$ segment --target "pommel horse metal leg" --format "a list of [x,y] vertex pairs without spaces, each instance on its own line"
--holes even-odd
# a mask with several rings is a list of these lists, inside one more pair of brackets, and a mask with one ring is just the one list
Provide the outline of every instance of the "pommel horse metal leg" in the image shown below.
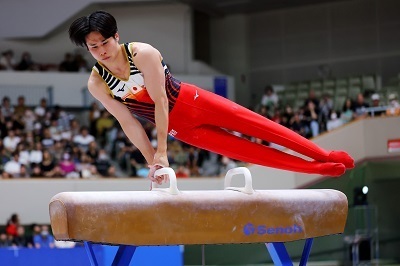
[[[287,251],[284,245],[284,243],[280,242],[277,242],[273,243],[267,243],[265,244],[274,263],[274,265],[279,266],[292,266],[293,264]],[[313,241],[313,238],[308,238],[305,243],[302,255],[299,266],[305,266],[307,263],[310,253]]]
[[[112,265],[119,266],[127,266],[131,261],[138,246],[156,246],[214,244],[265,243],[275,265],[286,266],[294,265],[283,242],[305,240],[300,266],[306,266],[314,238],[324,236],[343,233],[347,217],[348,204],[346,195],[339,191],[328,189],[253,190],[250,171],[246,168],[240,167],[229,170],[225,178],[224,190],[210,191],[178,191],[175,173],[171,168],[163,168],[156,171],[156,175],[168,174],[170,179],[170,188],[155,188],[151,191],[77,192],[65,192],[57,194],[50,202],[49,208],[53,234],[57,240],[83,241],[85,245],[92,266],[99,266],[93,247],[93,243],[106,243],[119,246]],[[230,187],[232,175],[242,174],[245,178],[245,187]],[[116,228],[125,228],[117,231]]]
[[[136,246],[124,245],[120,245],[112,263],[112,266],[125,266],[129,265],[135,252],[137,247]],[[93,250],[93,246],[92,242],[84,241],[84,245],[89,258],[90,264],[92,266],[99,266],[95,255]]]

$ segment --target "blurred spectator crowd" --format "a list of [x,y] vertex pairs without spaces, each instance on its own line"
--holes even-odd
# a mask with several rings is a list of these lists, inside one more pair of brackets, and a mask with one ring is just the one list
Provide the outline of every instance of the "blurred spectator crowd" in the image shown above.
[[397,94],[393,93],[389,94],[387,103],[380,101],[380,97],[378,93],[360,93],[354,98],[349,97],[345,100],[341,109],[335,109],[332,97],[328,94],[323,94],[319,99],[316,95],[315,91],[311,89],[308,96],[305,100],[303,105],[296,109],[289,105],[283,106],[279,103],[281,102],[273,87],[268,85],[264,90],[264,93],[259,104],[255,109],[256,112],[290,129],[307,138],[315,137],[324,132],[330,131],[348,123],[351,121],[368,117],[387,116],[391,116],[400,115],[400,106]]
[[[21,95],[17,98],[17,103],[13,104],[7,96],[2,99],[0,107],[0,172],[2,178],[90,178],[113,177],[147,177],[148,167],[144,158],[136,147],[129,141],[116,121],[105,109],[100,108],[97,102],[93,102],[89,110],[79,110],[87,113],[84,119],[79,119],[72,113],[59,106],[48,107],[47,101],[44,97],[37,106],[26,106],[25,97]],[[222,175],[232,167],[236,167],[237,163],[229,159],[185,144],[170,137],[168,141],[168,153],[170,165],[176,170],[177,177],[201,176],[215,176]],[[150,122],[141,121],[153,145],[157,147],[156,129]]]
[[80,53],[66,53],[63,60],[58,64],[46,63],[35,61],[32,56],[29,52],[22,52],[20,59],[16,59],[14,55],[14,51],[10,49],[9,50],[3,51],[0,55],[0,70],[7,71],[50,71],[73,72],[88,72],[90,69],[87,62],[84,58]]
[[[86,119],[79,118],[61,106],[49,106],[45,97],[35,106],[26,106],[25,98],[22,94],[13,104],[7,96],[2,99],[0,109],[0,178],[89,178],[112,177],[146,177],[149,169],[141,153],[127,138],[114,118],[104,109],[100,108],[97,102],[93,102],[89,110],[81,109],[88,114]],[[388,95],[388,102],[381,102],[378,93],[359,94],[354,98],[347,98],[340,110],[335,109],[332,97],[327,93],[318,98],[312,88],[302,106],[298,108],[288,105],[284,106],[272,86],[266,86],[258,105],[252,110],[290,129],[307,138],[311,138],[344,125],[351,121],[369,116],[388,116],[400,114],[400,109],[397,94]],[[168,153],[170,165],[176,172],[177,177],[202,176],[223,176],[229,169],[239,166],[243,163],[186,144],[169,137],[168,142]],[[66,53],[63,61],[56,65],[37,63],[28,52],[23,53],[19,61],[15,59],[12,49],[0,54],[0,70],[33,71],[46,71],[53,70],[69,72],[86,72],[90,69],[80,53]],[[156,129],[151,123],[140,120],[153,146],[157,147]],[[242,135],[236,132],[231,133],[260,144],[269,145],[275,148],[284,149],[279,145],[262,140]]]
[[46,224],[33,224],[29,226],[25,226],[21,224],[18,214],[14,213],[8,220],[5,226],[0,231],[0,248],[14,247],[19,248],[32,248],[36,249],[43,248],[70,248],[75,247],[76,243],[72,242],[62,241],[55,241],[50,229],[52,228]]
[[[17,98],[17,103],[11,103],[9,96],[3,97],[0,107],[0,173],[2,178],[90,178],[113,177],[146,177],[149,169],[144,158],[139,151],[127,138],[116,120],[104,109],[100,108],[97,102],[93,102],[89,110],[78,110],[87,112],[85,119],[79,119],[72,113],[59,106],[48,106],[44,97],[37,106],[27,106],[23,94]],[[303,106],[295,110],[290,106],[281,107],[278,98],[272,88],[268,86],[262,98],[258,113],[290,129],[307,138],[312,138],[324,132],[332,130],[356,119],[360,119],[370,116],[381,116],[400,115],[400,105],[395,94],[389,95],[387,104],[380,103],[378,94],[373,94],[367,101],[363,94],[358,94],[356,99],[347,98],[341,110],[333,109],[332,100],[327,94],[318,99],[312,89]],[[243,163],[185,144],[169,136],[168,143],[168,154],[170,165],[176,172],[177,177],[204,176],[223,176],[229,169],[239,166]],[[156,129],[153,124],[140,120],[153,146],[157,147],[157,137]],[[282,149],[279,145],[262,140],[241,135],[236,132],[232,133],[254,142]]]

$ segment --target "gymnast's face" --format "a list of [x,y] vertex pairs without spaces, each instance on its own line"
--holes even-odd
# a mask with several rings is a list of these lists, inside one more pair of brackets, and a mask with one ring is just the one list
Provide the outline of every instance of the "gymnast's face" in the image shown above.
[[113,37],[105,38],[98,32],[90,32],[86,37],[86,44],[91,55],[98,61],[105,62],[113,60],[117,54],[120,50],[119,42],[119,37],[118,33]]

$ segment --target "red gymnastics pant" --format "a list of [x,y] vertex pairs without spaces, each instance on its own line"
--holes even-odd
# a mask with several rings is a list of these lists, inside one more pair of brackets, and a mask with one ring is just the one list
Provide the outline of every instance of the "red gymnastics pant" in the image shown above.
[[[295,132],[225,98],[190,84],[182,83],[180,92],[175,105],[169,115],[169,134],[182,141],[194,146],[226,156],[230,158],[250,163],[297,172],[335,176],[343,174],[346,168],[354,167],[354,161],[347,153],[339,151],[328,152]],[[314,160],[307,160],[297,157],[267,146],[250,141],[244,138],[233,135],[228,131],[234,131],[280,145],[306,156]]]

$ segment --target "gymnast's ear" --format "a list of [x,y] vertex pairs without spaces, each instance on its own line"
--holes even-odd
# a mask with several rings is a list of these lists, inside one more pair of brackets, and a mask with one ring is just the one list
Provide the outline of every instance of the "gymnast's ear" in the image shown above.
[[119,32],[115,33],[114,38],[118,43],[119,39],[119,33],[117,33]]

